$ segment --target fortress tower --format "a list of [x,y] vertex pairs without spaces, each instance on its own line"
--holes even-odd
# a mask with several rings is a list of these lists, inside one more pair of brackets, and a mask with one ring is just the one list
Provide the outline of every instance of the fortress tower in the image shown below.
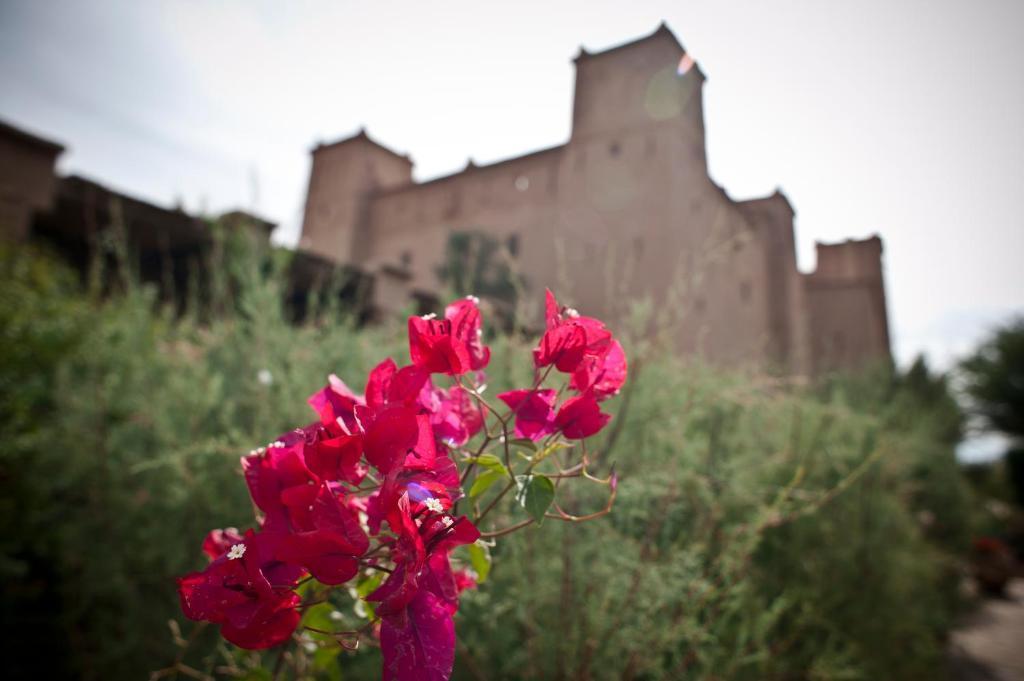
[[[665,24],[644,38],[595,53],[581,48],[577,58],[572,133],[565,144],[485,166],[470,164],[462,172],[421,183],[411,181],[411,161],[369,139],[365,133],[315,149],[300,247],[341,264],[357,267],[374,279],[374,306],[383,315],[414,300],[429,301],[442,291],[454,247],[490,253],[517,274],[533,299],[548,285],[574,306],[610,320],[625,320],[636,300],[652,301],[680,353],[699,355],[714,363],[806,375],[888,358],[889,347],[884,311],[880,253],[866,250],[854,258],[865,273],[873,256],[878,275],[867,304],[861,294],[844,293],[841,312],[834,312],[836,277],[831,255],[824,255],[818,272],[803,277],[796,268],[792,204],[779,192],[761,199],[735,201],[708,176],[702,98],[705,76]],[[821,345],[819,332],[842,338],[843,352]],[[858,273],[856,291],[867,290]],[[863,331],[857,336],[843,324]]]
[[312,151],[312,167],[306,202],[300,247],[342,263],[359,262],[365,255],[363,251],[366,244],[366,214],[371,197],[379,190],[409,184],[412,180],[412,162],[408,157],[402,156],[371,140],[364,129],[353,137],[330,144],[318,144]]
[[808,307],[808,320],[812,342],[813,372],[820,373],[835,369],[857,369],[865,357],[889,357],[890,343],[881,257],[883,248],[880,237],[874,236],[864,240],[851,240],[838,244],[816,243],[817,267],[814,272],[804,276]]

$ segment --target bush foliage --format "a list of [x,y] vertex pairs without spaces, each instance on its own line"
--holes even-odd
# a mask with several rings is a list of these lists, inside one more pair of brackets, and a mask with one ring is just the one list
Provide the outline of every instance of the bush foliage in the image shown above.
[[[614,463],[621,479],[615,510],[607,518],[579,525],[548,523],[496,540],[493,569],[478,590],[463,595],[455,678],[466,679],[902,679],[941,678],[944,638],[956,608],[957,560],[970,535],[967,491],[954,458],[949,403],[923,395],[919,382],[884,371],[859,381],[838,381],[812,392],[754,376],[724,373],[673,358],[649,342],[634,342],[628,354],[639,358],[608,434],[596,439],[593,457],[604,472]],[[125,279],[120,291],[102,296],[80,293],[77,279],[43,254],[6,247],[2,252],[0,379],[0,483],[4,630],[15,652],[7,663],[13,674],[66,675],[87,679],[134,679],[174,661],[179,652],[167,622],[180,619],[183,637],[194,631],[180,616],[173,578],[203,565],[197,541],[210,527],[246,523],[250,515],[238,457],[305,418],[304,401],[330,374],[362,376],[382,354],[405,355],[400,327],[357,328],[336,306],[324,305],[309,324],[290,325],[281,307],[284,258],[228,257],[218,265],[209,300],[194,298],[184,316],[157,305],[155,292]],[[232,651],[202,631],[182,662],[203,673],[259,676],[255,654]],[[530,349],[514,334],[491,340],[496,356],[522,356],[519,364],[492,364],[489,373],[494,392],[523,382]],[[369,678],[380,668],[376,650],[324,656],[316,667],[324,678]],[[585,512],[601,502],[582,495],[562,505]],[[511,502],[491,521],[502,527],[518,511]]]

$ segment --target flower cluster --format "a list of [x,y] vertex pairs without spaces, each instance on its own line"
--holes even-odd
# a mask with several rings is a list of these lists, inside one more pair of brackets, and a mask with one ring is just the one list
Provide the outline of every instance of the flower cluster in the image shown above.
[[[580,521],[554,504],[554,488],[566,478],[581,477],[608,485],[614,499],[615,479],[599,480],[586,473],[586,460],[545,477],[537,467],[552,453],[599,432],[610,420],[599,404],[619,391],[628,373],[623,349],[601,322],[561,307],[547,291],[545,332],[533,353],[535,377],[532,387],[498,394],[510,411],[500,413],[482,395],[491,350],[484,344],[478,300],[472,297],[449,304],[443,317],[411,317],[408,323],[410,365],[401,367],[388,358],[371,370],[361,396],[335,376],[308,401],[318,417],[310,424],[284,434],[241,459],[244,477],[257,510],[257,528],[241,533],[232,528],[210,532],[201,546],[211,562],[205,569],[177,580],[182,609],[187,617],[219,624],[223,637],[241,648],[258,649],[286,643],[300,627],[304,605],[301,586],[313,580],[326,590],[344,584],[371,570],[387,576],[365,599],[371,620],[366,628],[380,639],[386,680],[448,679],[454,659],[455,633],[453,620],[461,591],[476,584],[472,571],[452,569],[451,553],[456,547],[476,544],[482,536],[476,525],[510,489],[531,517],[517,526],[551,517]],[[506,484],[485,509],[473,498],[473,519],[456,511],[466,485],[472,485],[471,497],[479,496],[499,480]],[[527,448],[525,473],[517,475],[509,453],[511,442]],[[565,377],[560,390],[543,386],[554,370]],[[501,446],[505,460],[487,452],[489,446]],[[463,448],[476,437],[480,442],[472,452]]]

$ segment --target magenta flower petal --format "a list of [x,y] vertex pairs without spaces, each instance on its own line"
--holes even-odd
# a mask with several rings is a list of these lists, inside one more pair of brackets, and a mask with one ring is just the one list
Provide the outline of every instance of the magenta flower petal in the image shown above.
[[612,339],[608,351],[605,355],[585,357],[573,374],[569,387],[581,393],[590,392],[599,401],[618,394],[627,377],[627,360],[621,345],[617,340]]
[[487,366],[490,358],[490,348],[482,344],[482,320],[477,301],[474,297],[468,297],[455,301],[447,306],[445,312],[445,318],[452,323],[452,336],[465,346],[469,357],[471,370],[477,371]]
[[450,677],[454,661],[455,645],[455,631],[453,619],[441,598],[426,589],[421,589],[409,605],[408,614],[404,622],[396,623],[386,618],[382,623],[380,637],[383,660],[383,681],[447,681]]
[[559,410],[556,419],[556,424],[566,438],[573,439],[581,439],[592,436],[601,430],[610,420],[611,416],[600,411],[598,403],[592,395],[584,394],[565,401]]
[[533,352],[535,367],[540,368],[553,365],[560,371],[566,373],[573,373],[586,358],[601,358],[608,352],[613,336],[598,319],[581,316],[573,310],[561,308],[551,291],[546,290],[546,331]]
[[318,392],[308,398],[308,402],[320,417],[321,423],[333,431],[337,429],[340,420],[351,433],[353,425],[353,412],[355,407],[364,403],[363,397],[354,394],[343,381],[332,373],[328,379],[328,385]]
[[295,607],[301,600],[294,594],[257,611],[248,627],[238,627],[226,621],[221,628],[221,633],[229,642],[246,649],[264,649],[283,643],[289,639],[301,619],[301,615]]
[[469,350],[464,342],[453,335],[451,321],[420,317],[409,317],[408,328],[410,348],[410,356],[413,364],[431,373],[442,373],[450,375],[459,375],[471,370],[471,360]]
[[415,448],[420,438],[420,428],[415,409],[402,406],[390,406],[380,413],[368,427],[364,441],[364,451],[368,462],[385,475],[404,461],[407,453]]
[[225,554],[235,544],[242,542],[243,538],[236,528],[226,528],[224,529],[214,529],[209,532],[202,545],[202,549],[211,561]]
[[528,438],[534,441],[538,440],[556,430],[554,405],[556,398],[556,390],[548,389],[534,391],[522,389],[499,394],[498,398],[505,402],[515,414],[515,436],[522,438]]

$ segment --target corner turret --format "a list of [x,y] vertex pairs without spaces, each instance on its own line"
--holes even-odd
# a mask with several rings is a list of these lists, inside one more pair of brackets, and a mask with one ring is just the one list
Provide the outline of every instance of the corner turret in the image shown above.
[[362,127],[355,135],[330,144],[318,144],[311,150],[312,165],[299,247],[340,264],[356,263],[365,256],[365,214],[370,196],[375,192],[412,183],[413,163],[408,156],[399,154],[371,139]]

